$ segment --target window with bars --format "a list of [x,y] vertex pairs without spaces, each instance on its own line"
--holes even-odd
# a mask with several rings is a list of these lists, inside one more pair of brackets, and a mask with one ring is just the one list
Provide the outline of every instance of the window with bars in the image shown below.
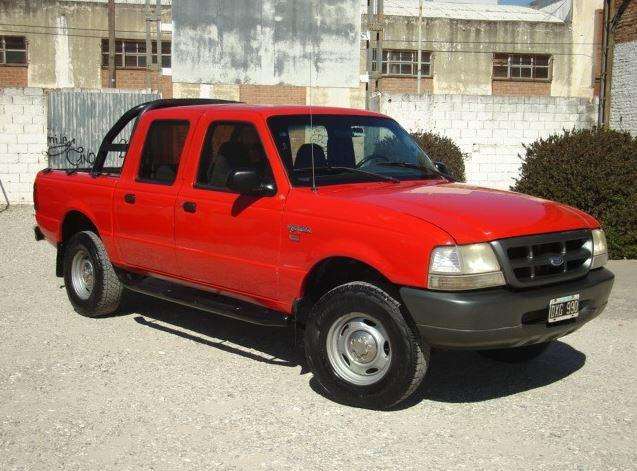
[[25,37],[13,36],[0,36],[0,65],[27,65],[27,46]]
[[[383,57],[382,64],[382,74],[387,75],[405,76],[416,77],[418,70],[418,50],[398,50],[384,49],[382,52]],[[429,51],[421,51],[421,77],[432,77],[432,53]],[[372,71],[377,71],[377,50],[373,48],[372,53],[373,60]]]
[[[115,64],[116,68],[131,68],[142,69],[146,68],[146,44],[145,40],[115,40]],[[161,41],[161,63],[163,68],[171,68],[171,43],[168,41]],[[109,44],[108,39],[102,39],[102,67],[108,67]],[[157,64],[157,42],[152,40],[152,63]]]
[[495,53],[493,57],[493,79],[521,80],[542,81],[550,81],[552,77],[551,69],[552,63],[551,55]]

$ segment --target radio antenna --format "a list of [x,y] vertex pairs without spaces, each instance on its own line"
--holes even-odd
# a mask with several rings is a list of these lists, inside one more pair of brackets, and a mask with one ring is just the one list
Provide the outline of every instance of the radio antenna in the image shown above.
[[[314,39],[311,33],[310,38],[311,43],[310,54],[309,81],[309,95],[308,99],[309,103],[310,125],[310,137],[311,159],[311,169],[312,189],[313,193],[317,191],[315,170],[315,166],[314,143],[312,142],[314,137],[313,119],[312,102],[312,92],[313,90],[312,71],[314,67]],[[312,15],[314,8],[313,9],[314,4],[313,0],[310,0],[310,11],[312,20],[318,21],[318,10],[316,16]],[[311,23],[311,27],[313,28],[313,23]]]

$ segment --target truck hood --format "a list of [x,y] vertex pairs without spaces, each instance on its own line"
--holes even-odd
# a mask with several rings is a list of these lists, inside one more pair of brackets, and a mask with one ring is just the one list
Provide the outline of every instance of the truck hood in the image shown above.
[[333,197],[344,198],[408,214],[437,226],[447,232],[458,244],[477,242],[482,242],[511,237],[586,228],[594,228],[600,226],[594,218],[579,210],[562,204],[518,193],[484,188],[458,183],[431,182],[403,182],[399,184],[381,184],[372,186],[344,185],[337,188],[322,187],[320,191],[330,193]]

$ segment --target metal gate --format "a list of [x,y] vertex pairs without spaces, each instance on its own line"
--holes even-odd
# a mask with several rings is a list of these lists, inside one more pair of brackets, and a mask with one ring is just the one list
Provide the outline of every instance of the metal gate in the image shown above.
[[[47,101],[48,147],[47,152],[50,168],[85,168],[91,166],[96,155],[104,135],[124,112],[138,104],[160,98],[160,95],[151,93],[110,90],[53,90],[48,92]],[[126,143],[129,139],[133,123],[120,133],[119,139],[120,143]]]

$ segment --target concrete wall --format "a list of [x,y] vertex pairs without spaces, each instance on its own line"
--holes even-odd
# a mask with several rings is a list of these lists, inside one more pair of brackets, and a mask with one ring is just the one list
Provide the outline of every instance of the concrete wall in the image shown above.
[[[433,51],[433,93],[448,94],[471,94],[492,95],[492,58],[494,52],[550,54],[553,58],[553,78],[549,86],[550,96],[568,96],[593,97],[594,91],[593,62],[595,58],[594,35],[595,10],[603,7],[603,0],[574,0],[572,22],[553,22],[486,21],[439,18],[423,18],[422,37],[423,50]],[[384,49],[417,49],[418,31],[418,18],[407,16],[386,16],[383,45]],[[361,58],[361,73],[365,72],[364,54]],[[510,82],[524,88],[529,82]],[[363,15],[363,29],[366,29],[366,15]]]
[[[595,73],[601,72],[596,67],[596,63],[601,64],[601,43],[602,38],[601,25],[595,25],[596,11],[603,10],[603,0],[572,0],[573,7],[571,13],[571,19],[570,28],[572,45],[571,56],[567,58],[570,62],[570,74],[566,83],[563,93],[552,93],[556,96],[573,96],[590,97],[594,94],[592,86],[595,82]],[[601,13],[598,20],[602,20]]]
[[[47,138],[45,97],[42,88],[6,88],[0,90],[0,180],[12,204],[18,203],[32,203],[32,186],[36,173],[47,166]],[[0,206],[3,202],[3,195],[0,194]]]
[[614,129],[630,131],[632,135],[637,136],[637,41],[616,44],[614,51],[611,90],[610,125]]
[[382,105],[382,112],[392,116],[409,131],[430,131],[452,138],[469,157],[465,163],[468,182],[480,185],[508,190],[519,174],[521,158],[525,153],[523,145],[566,129],[592,127],[596,121],[597,100],[581,98],[543,97],[470,96],[455,95],[384,95]]
[[[632,135],[637,136],[637,2],[632,2],[625,11],[617,27],[613,38],[615,42],[613,50],[610,95],[610,110],[609,123],[612,128],[629,131]],[[619,2],[615,0],[613,8],[618,8]]]
[[[0,0],[0,23],[12,25],[26,25],[15,27],[0,26],[0,34],[7,34],[25,36],[28,42],[28,86],[50,88],[68,87],[73,88],[101,88],[101,38],[108,38],[107,7],[105,2],[45,0]],[[117,2],[116,13],[116,26],[118,39],[145,39],[145,22],[144,5]],[[162,21],[170,23],[170,7],[166,6],[162,8]],[[163,39],[170,40],[170,34],[164,34]],[[9,28],[11,33],[1,33]]]
[[330,0],[326,1],[302,0],[287,2],[272,0],[181,0],[173,4],[174,44],[173,76],[174,82],[273,85],[280,84],[300,86],[358,87],[359,77],[360,0]]

